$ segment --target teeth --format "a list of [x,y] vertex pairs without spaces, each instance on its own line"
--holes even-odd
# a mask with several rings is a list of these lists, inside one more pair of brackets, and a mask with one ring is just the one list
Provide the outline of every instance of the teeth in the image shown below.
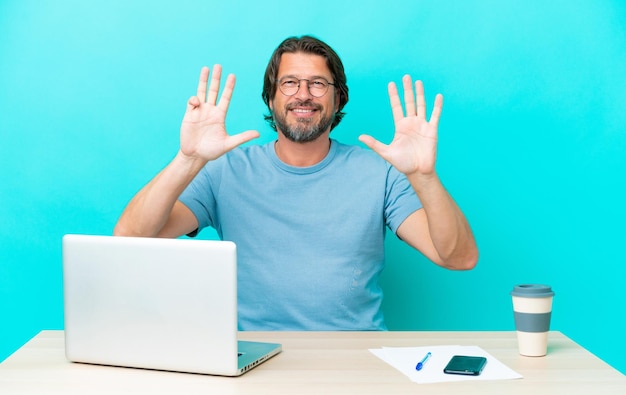
[[313,112],[313,110],[297,109],[293,109],[294,112],[303,113]]

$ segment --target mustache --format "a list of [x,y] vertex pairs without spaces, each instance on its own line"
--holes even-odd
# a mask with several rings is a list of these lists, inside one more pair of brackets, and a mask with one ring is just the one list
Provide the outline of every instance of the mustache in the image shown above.
[[322,110],[323,106],[317,103],[315,103],[310,100],[305,100],[307,101],[298,101],[292,102],[287,104],[286,107],[287,110],[291,110],[295,108],[301,108],[305,107],[311,108],[317,110]]

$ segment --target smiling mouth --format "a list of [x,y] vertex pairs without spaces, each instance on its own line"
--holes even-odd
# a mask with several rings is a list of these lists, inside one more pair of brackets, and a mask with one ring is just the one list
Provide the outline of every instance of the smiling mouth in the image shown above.
[[316,106],[315,104],[311,103],[293,103],[287,107],[288,112],[291,112],[296,119],[304,120],[313,117],[317,111],[321,110],[320,106]]
[[301,102],[303,101],[297,101],[299,102],[294,102],[287,105],[287,110],[297,113],[303,114],[312,113],[321,110],[321,106],[309,101]]
[[314,112],[318,110],[310,108],[295,108],[290,110],[291,111],[295,113],[302,114],[309,114]]

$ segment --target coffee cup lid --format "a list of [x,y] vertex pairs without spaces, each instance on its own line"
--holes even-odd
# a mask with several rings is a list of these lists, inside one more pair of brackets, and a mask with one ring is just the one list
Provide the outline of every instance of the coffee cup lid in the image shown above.
[[511,293],[512,296],[532,298],[541,298],[553,296],[554,294],[550,286],[538,284],[519,284],[521,285],[516,285]]

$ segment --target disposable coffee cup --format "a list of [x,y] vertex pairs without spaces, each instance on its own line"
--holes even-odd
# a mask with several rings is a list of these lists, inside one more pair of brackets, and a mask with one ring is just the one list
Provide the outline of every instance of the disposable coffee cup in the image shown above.
[[547,343],[551,317],[552,308],[552,304],[554,293],[550,286],[535,284],[523,284],[516,285],[511,293],[513,304],[514,314],[518,343],[518,347],[520,355],[537,357],[547,355]]

